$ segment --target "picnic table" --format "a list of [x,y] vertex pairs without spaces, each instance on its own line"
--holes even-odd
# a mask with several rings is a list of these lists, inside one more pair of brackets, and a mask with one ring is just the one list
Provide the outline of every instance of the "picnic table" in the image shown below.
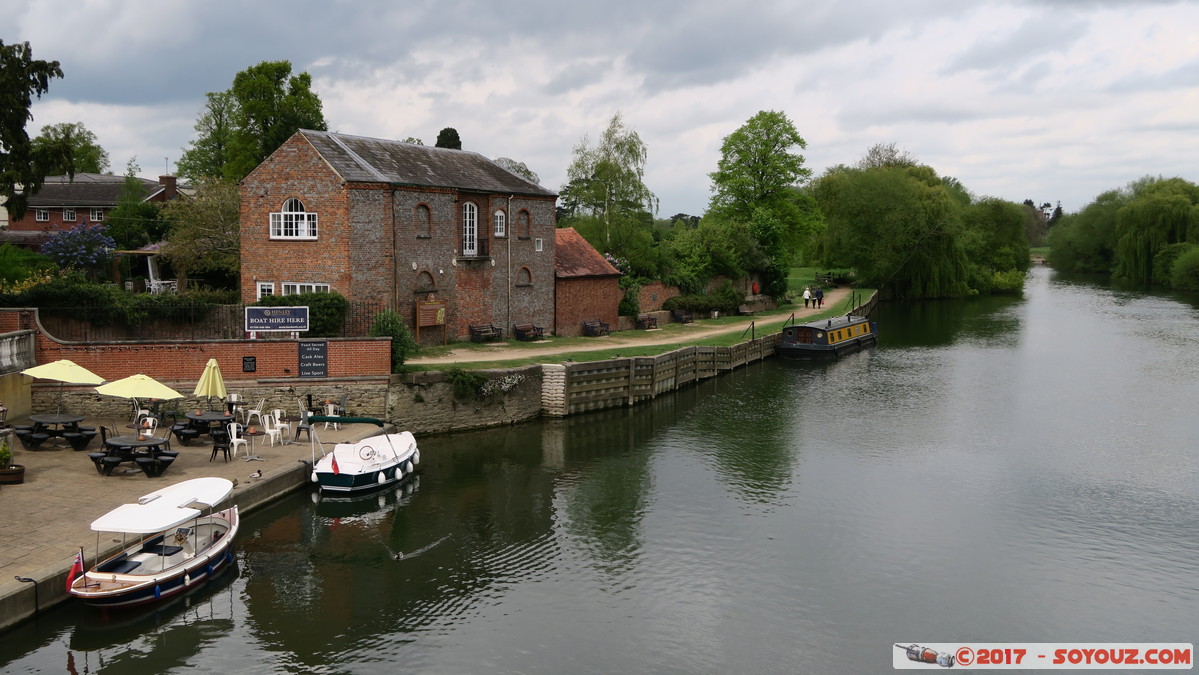
[[148,477],[160,476],[174,460],[176,453],[161,450],[167,439],[150,435],[111,436],[105,440],[106,453],[91,453],[90,457],[95,464],[98,471],[104,475],[110,475],[122,463],[133,463]]

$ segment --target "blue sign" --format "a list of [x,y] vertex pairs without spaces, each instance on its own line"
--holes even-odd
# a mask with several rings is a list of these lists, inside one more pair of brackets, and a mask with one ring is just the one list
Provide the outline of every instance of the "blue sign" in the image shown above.
[[283,331],[293,332],[309,330],[309,307],[305,306],[293,307],[275,307],[245,306],[245,331],[250,332]]

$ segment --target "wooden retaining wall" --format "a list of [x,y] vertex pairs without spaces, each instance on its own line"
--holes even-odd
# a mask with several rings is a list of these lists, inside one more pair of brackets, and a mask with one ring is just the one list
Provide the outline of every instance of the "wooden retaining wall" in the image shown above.
[[651,357],[629,357],[596,362],[543,365],[542,416],[561,417],[584,412],[616,407],[630,406],[649,401],[662,394],[678,390],[704,379],[711,378],[773,355],[780,337],[777,333],[728,347],[706,346],[687,347]]

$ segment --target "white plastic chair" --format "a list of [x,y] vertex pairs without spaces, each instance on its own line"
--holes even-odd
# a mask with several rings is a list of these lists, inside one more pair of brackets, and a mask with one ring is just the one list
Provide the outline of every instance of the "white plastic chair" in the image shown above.
[[273,415],[269,414],[261,415],[262,426],[273,448],[277,437],[282,444],[282,439],[281,432],[275,424],[275,419]]
[[139,417],[136,423],[137,431],[138,434],[147,435],[155,435],[158,424],[158,419],[148,414],[147,415]]
[[[338,406],[334,403],[325,404],[325,416],[330,417],[338,416]],[[324,424],[324,429],[328,429],[331,423],[336,431],[340,428],[338,422],[328,422],[327,420]]]
[[254,407],[244,411],[244,417],[243,422],[248,426],[252,417],[257,416],[261,424],[262,420],[262,412],[265,402],[265,398],[261,398],[258,404]]
[[239,433],[241,427],[236,423],[229,423],[227,427],[229,438],[229,445],[232,457],[236,457],[237,453],[237,449],[239,445],[245,448],[245,450],[248,454],[248,443],[247,439],[241,437]]
[[279,430],[284,440],[291,431],[291,424],[282,420],[286,412],[282,409],[274,409],[272,413],[274,420],[274,427]]
[[144,416],[152,416],[152,411],[147,408],[143,408],[137,398],[132,398],[133,416],[133,421],[137,422],[139,420]]

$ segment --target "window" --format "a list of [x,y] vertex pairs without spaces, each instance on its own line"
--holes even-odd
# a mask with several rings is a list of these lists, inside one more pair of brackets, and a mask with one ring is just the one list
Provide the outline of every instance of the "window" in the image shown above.
[[63,222],[76,222],[77,218],[76,210],[69,208],[65,208],[63,212]]
[[462,217],[463,245],[462,251],[464,256],[478,256],[477,208],[474,203],[468,202],[463,205]]
[[311,283],[289,282],[282,282],[282,295],[287,295],[317,292],[330,292],[330,285],[326,283]]
[[534,249],[537,253],[543,251],[543,238],[538,238],[534,240]]
[[257,282],[257,300],[267,296],[274,296],[274,282]]
[[317,229],[318,221],[317,214],[305,212],[305,208],[300,200],[293,198],[284,201],[282,212],[270,212],[270,239],[317,240]]
[[506,213],[502,210],[497,210],[494,214],[494,236],[498,238],[505,237],[506,235]]
[[90,211],[90,217],[93,222],[99,222],[103,221],[104,217],[104,210],[99,208],[91,208]]
[[49,217],[49,211],[46,209],[35,209],[35,218],[36,222],[48,222],[50,218]]

